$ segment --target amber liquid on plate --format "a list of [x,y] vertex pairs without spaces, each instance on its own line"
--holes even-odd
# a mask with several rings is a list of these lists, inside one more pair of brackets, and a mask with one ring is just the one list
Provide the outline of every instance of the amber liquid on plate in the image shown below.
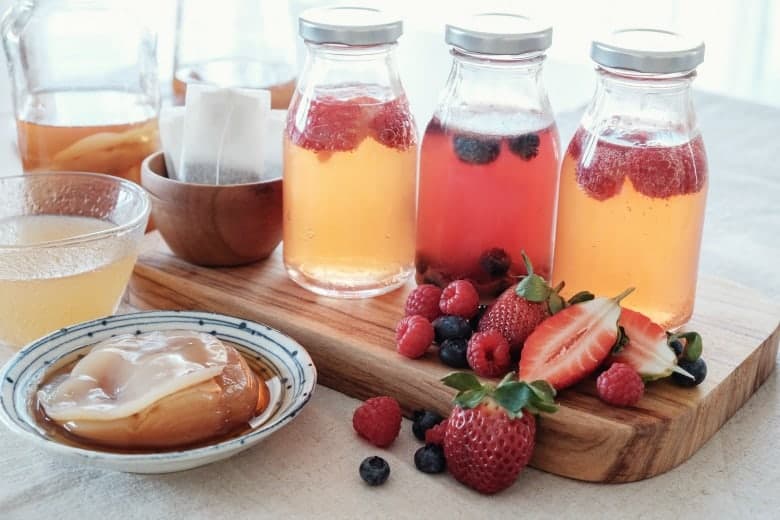
[[38,94],[28,104],[17,119],[18,144],[23,167],[26,172],[49,171],[79,171],[109,174],[140,183],[140,167],[143,159],[159,149],[159,134],[155,108],[142,105],[136,95],[113,91],[84,92],[80,90]]
[[[68,446],[94,451],[100,451],[110,453],[140,454],[147,453],[163,453],[167,451],[182,451],[217,444],[243,435],[251,430],[250,425],[243,426],[219,437],[188,446],[178,446],[167,449],[134,449],[122,450],[87,441],[69,432],[48,417],[39,401],[35,392],[29,404],[33,416],[38,426],[42,428],[49,439]],[[246,361],[249,367],[262,382],[266,382],[278,376],[272,364],[265,359],[242,350],[239,345],[223,340],[225,344],[236,348]],[[72,354],[57,367],[53,368],[44,377],[38,387],[43,387],[56,377],[71,372],[76,363],[88,353],[92,346],[88,346]],[[272,405],[279,409],[284,399],[285,388],[282,384],[280,397]],[[265,409],[258,412],[256,416],[265,413]]]
[[414,258],[415,208],[416,137],[412,134],[404,146],[379,142],[382,128],[372,130],[369,126],[376,114],[390,113],[412,125],[405,100],[381,102],[365,96],[341,100],[324,98],[313,102],[309,124],[330,127],[324,131],[305,127],[286,136],[284,144],[284,258],[288,273],[296,282],[320,294],[348,297],[372,296],[389,291],[403,283],[411,275]]
[[175,105],[181,105],[185,103],[187,83],[200,83],[224,87],[235,87],[264,89],[270,92],[272,109],[287,109],[295,90],[296,80],[294,70],[288,65],[266,63],[254,60],[228,59],[220,59],[180,67],[175,71],[172,86]]
[[645,314],[667,329],[676,328],[688,321],[693,311],[707,187],[706,157],[700,135],[689,141],[667,145],[634,145],[593,138],[581,129],[575,136],[563,161],[559,195],[556,245],[553,272],[553,283],[566,282],[565,295],[586,289],[600,295],[615,296],[628,287],[637,288],[622,304]]
[[[108,252],[98,253],[107,255],[106,262],[95,265],[94,258],[90,259],[69,255],[49,249],[30,250],[24,260],[50,266],[53,271],[39,270],[34,278],[21,274],[15,276],[13,266],[2,266],[0,273],[0,340],[15,346],[20,346],[63,327],[112,314],[116,310],[129,278],[136,259],[136,254],[117,257]],[[70,238],[110,229],[114,224],[93,218],[45,215],[16,217],[0,220],[0,244],[8,246],[26,246]],[[99,240],[103,243],[117,239],[109,237]],[[52,255],[62,254],[62,258],[51,259]],[[85,248],[84,254],[93,254]]]

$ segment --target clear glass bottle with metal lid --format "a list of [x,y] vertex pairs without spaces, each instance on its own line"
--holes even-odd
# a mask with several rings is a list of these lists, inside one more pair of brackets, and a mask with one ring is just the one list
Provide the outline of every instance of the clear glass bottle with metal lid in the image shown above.
[[552,41],[552,28],[521,15],[486,13],[447,25],[445,39],[452,48],[453,63],[450,75],[432,119],[424,135],[421,147],[416,258],[417,283],[432,283],[443,286],[455,279],[466,278],[474,282],[483,297],[497,296],[526,271],[520,252],[525,251],[539,274],[549,278],[552,257],[559,151],[557,130],[542,78],[542,66]]
[[284,259],[289,276],[305,288],[324,295],[357,298],[381,294],[403,285],[413,270],[417,141],[415,127],[397,70],[395,54],[396,42],[402,33],[402,21],[375,9],[356,7],[335,7],[306,10],[299,19],[300,33],[308,48],[308,56],[289,110],[284,140]]
[[704,60],[704,44],[669,31],[650,29],[619,30],[592,44],[591,57],[597,64],[598,83],[596,91],[569,146],[562,165],[559,194],[556,246],[553,276],[554,282],[565,281],[568,292],[587,289],[597,294],[616,295],[629,286],[637,290],[623,301],[625,306],[642,312],[666,328],[678,327],[689,319],[693,309],[708,179],[706,154],[693,107],[691,89],[696,67]]
[[3,43],[10,75],[20,157],[25,171],[68,170],[111,174],[139,182],[141,161],[159,147],[157,119],[159,106],[159,95],[156,53],[156,35],[131,7],[107,0],[36,0],[17,2],[5,15],[2,22]]

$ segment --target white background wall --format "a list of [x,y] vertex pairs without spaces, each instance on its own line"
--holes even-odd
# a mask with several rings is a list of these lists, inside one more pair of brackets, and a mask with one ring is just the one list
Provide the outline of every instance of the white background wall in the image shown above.
[[[417,104],[430,106],[450,64],[442,38],[442,27],[447,18],[476,9],[484,11],[507,9],[543,17],[551,21],[555,32],[547,74],[547,84],[556,110],[564,110],[586,101],[592,92],[591,64],[588,55],[589,40],[595,35],[614,27],[637,26],[663,26],[698,34],[705,40],[707,47],[705,62],[699,69],[698,88],[780,107],[780,0],[460,0],[364,0],[357,3],[389,7],[403,14],[406,21],[406,34],[400,42],[402,71],[411,93],[418,97]],[[171,77],[176,0],[105,0],[109,2],[127,2],[137,7],[159,31],[159,44],[161,84],[167,86]],[[293,17],[305,7],[333,3],[327,0],[290,0],[290,11]],[[441,58],[433,63],[420,63],[418,46],[433,47]],[[5,72],[0,70],[0,107],[8,107],[8,81]],[[237,3],[231,0],[213,0],[214,9],[230,9]],[[0,0],[0,9],[5,10],[14,0]],[[292,17],[286,23],[294,23]],[[285,0],[264,0],[278,2]]]

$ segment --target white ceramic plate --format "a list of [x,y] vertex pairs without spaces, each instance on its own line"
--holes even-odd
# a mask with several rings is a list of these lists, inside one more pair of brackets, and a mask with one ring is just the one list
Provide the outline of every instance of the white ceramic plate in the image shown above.
[[[258,443],[291,421],[309,400],[316,385],[316,370],[310,357],[304,348],[287,336],[262,324],[212,313],[180,311],[152,311],[109,317],[68,327],[29,344],[8,361],[0,374],[0,419],[10,430],[52,454],[102,468],[135,473],[167,473],[197,467],[230,457]],[[210,333],[234,344],[246,356],[259,356],[278,376],[268,382],[271,398],[267,411],[252,422],[250,431],[236,438],[199,448],[150,454],[123,454],[73,447],[54,440],[36,423],[31,406],[32,398],[49,367],[66,363],[87,352],[89,346],[115,335],[127,333],[135,334],[170,329],[186,329]]]

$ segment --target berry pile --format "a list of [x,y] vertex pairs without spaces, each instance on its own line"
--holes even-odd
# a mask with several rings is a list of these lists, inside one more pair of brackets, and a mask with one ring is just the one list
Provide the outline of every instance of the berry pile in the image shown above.
[[[523,252],[527,275],[488,306],[480,305],[476,289],[469,280],[454,280],[442,290],[433,285],[421,284],[409,294],[396,336],[398,353],[411,358],[424,357],[432,343],[438,344],[438,358],[448,366],[473,369],[473,373],[453,373],[441,380],[458,391],[453,409],[448,419],[433,411],[415,411],[412,432],[425,444],[414,453],[414,465],[420,472],[433,474],[448,471],[458,481],[484,494],[496,493],[510,486],[532,457],[535,442],[537,414],[556,412],[554,397],[560,391],[598,373],[596,388],[598,397],[606,404],[622,407],[640,406],[647,382],[668,377],[679,386],[694,387],[703,381],[708,370],[702,356],[702,338],[695,332],[670,333],[639,312],[621,307],[620,302],[635,289],[631,288],[614,297],[597,297],[584,290],[565,300],[559,295],[563,283],[553,288],[537,273]],[[356,431],[378,446],[388,445],[397,434],[401,413],[394,411],[371,412],[371,427],[354,422]],[[484,258],[485,270],[500,273],[506,268],[502,255],[496,250]],[[497,384],[483,383],[475,376],[503,379]],[[517,373],[512,371],[514,363],[519,363]]]

